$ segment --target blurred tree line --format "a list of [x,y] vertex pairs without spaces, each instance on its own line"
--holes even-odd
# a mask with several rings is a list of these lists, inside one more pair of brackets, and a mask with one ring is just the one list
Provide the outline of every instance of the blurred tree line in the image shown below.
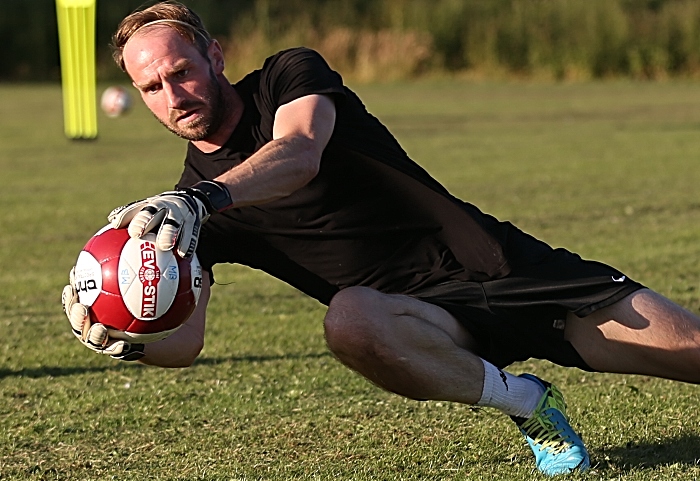
[[[428,74],[464,74],[483,77],[521,76],[560,79],[582,79],[611,77],[656,78],[700,76],[700,1],[694,0],[185,0],[203,19],[209,30],[222,44],[229,59],[228,72],[232,79],[260,66],[264,58],[279,49],[296,45],[306,45],[320,50],[334,67],[347,78],[370,81],[408,78]],[[55,80],[59,78],[57,29],[54,0],[3,0],[3,14],[0,18],[0,81]],[[121,19],[142,4],[142,0],[98,0],[97,16],[98,75],[102,80],[123,78],[111,61],[108,45],[110,36]]]
[[[59,50],[55,0],[0,0],[3,12],[0,16],[0,56],[0,81],[56,81],[60,79]],[[98,78],[104,79],[122,78],[119,69],[111,62],[111,53],[108,46],[112,35],[122,18],[146,3],[142,0],[97,0],[96,29]],[[252,7],[254,0],[185,0],[184,2],[195,10],[201,15],[210,31],[216,36],[226,38],[239,15]]]

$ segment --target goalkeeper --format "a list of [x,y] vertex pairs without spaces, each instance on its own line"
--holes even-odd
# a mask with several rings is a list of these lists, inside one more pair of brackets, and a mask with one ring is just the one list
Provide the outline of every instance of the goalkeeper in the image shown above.
[[324,322],[327,345],[340,361],[386,390],[414,399],[442,400],[493,407],[510,416],[533,450],[538,469],[550,475],[586,470],[591,464],[585,446],[569,424],[562,395],[555,386],[531,374],[514,375],[503,369],[514,362],[535,358],[590,371],[643,374],[688,382],[700,382],[700,319],[608,265],[584,260],[569,251],[554,248],[450,195],[437,181],[410,159],[394,138],[316,52],[302,48],[288,49],[267,59],[263,66],[232,85],[224,75],[224,57],[219,43],[211,38],[194,12],[172,1],[135,12],[123,20],[113,39],[114,59],[130,77],[148,108],[167,129],[188,141],[184,170],[175,190],[119,208],[109,215],[111,223],[136,237],[155,230],[160,249],[175,249],[186,257],[196,252],[206,272],[199,304],[188,322],[168,339],[143,346],[110,339],[103,325],[92,323],[70,284],[64,291],[64,305],[74,332],[88,348],[117,358],[168,367],[190,366],[201,350],[214,264],[238,263],[268,272],[328,306]]

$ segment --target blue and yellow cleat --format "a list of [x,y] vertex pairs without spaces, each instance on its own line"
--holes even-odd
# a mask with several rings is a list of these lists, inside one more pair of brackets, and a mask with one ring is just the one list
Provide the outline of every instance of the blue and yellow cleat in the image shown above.
[[533,415],[529,419],[512,417],[527,441],[535,456],[537,468],[545,474],[551,476],[586,470],[590,467],[590,461],[588,453],[581,439],[570,426],[566,414],[566,405],[562,394],[555,386],[529,374],[522,374],[521,377],[534,381],[541,385],[545,391]]

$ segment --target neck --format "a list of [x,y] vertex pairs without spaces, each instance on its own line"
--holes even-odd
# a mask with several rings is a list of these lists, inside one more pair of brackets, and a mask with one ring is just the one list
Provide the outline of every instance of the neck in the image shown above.
[[232,85],[227,81],[222,86],[223,100],[225,107],[226,117],[220,128],[213,134],[207,138],[199,141],[193,141],[191,142],[196,148],[205,153],[209,153],[217,150],[223,146],[230,137],[240,120],[244,109],[244,103]]

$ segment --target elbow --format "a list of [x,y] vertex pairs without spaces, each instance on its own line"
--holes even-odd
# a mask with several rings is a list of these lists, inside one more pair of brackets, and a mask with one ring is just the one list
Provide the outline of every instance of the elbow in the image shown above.
[[279,140],[280,143],[285,144],[291,155],[290,158],[294,159],[292,163],[287,165],[294,166],[287,172],[297,179],[299,185],[304,185],[312,180],[319,173],[321,160],[324,148],[314,138],[303,135],[298,135]]
[[200,336],[188,338],[186,342],[168,343],[165,339],[165,344],[155,343],[146,346],[146,356],[139,361],[142,363],[148,365],[165,368],[183,368],[190,367],[194,362],[202,351],[204,344],[203,338]]
[[204,346],[205,328],[205,314],[210,294],[209,285],[209,276],[205,275],[202,284],[202,289],[197,306],[188,320],[178,329],[169,336],[162,340],[145,346],[145,356],[141,359],[142,363],[161,367],[182,368],[191,366],[200,354]]
[[204,347],[204,343],[203,339],[199,339],[195,342],[192,342],[184,349],[178,353],[179,355],[175,358],[172,366],[169,367],[178,368],[183,368],[190,367],[198,357]]
[[308,183],[315,178],[318,174],[320,170],[320,166],[321,158],[320,154],[317,156],[311,156],[305,164],[303,169],[302,175],[305,181],[304,185]]
[[304,154],[300,157],[304,161],[297,163],[299,171],[298,174],[304,185],[314,179],[319,174],[323,150],[319,150],[317,143],[311,139],[306,138],[301,141],[305,143],[301,150]]

